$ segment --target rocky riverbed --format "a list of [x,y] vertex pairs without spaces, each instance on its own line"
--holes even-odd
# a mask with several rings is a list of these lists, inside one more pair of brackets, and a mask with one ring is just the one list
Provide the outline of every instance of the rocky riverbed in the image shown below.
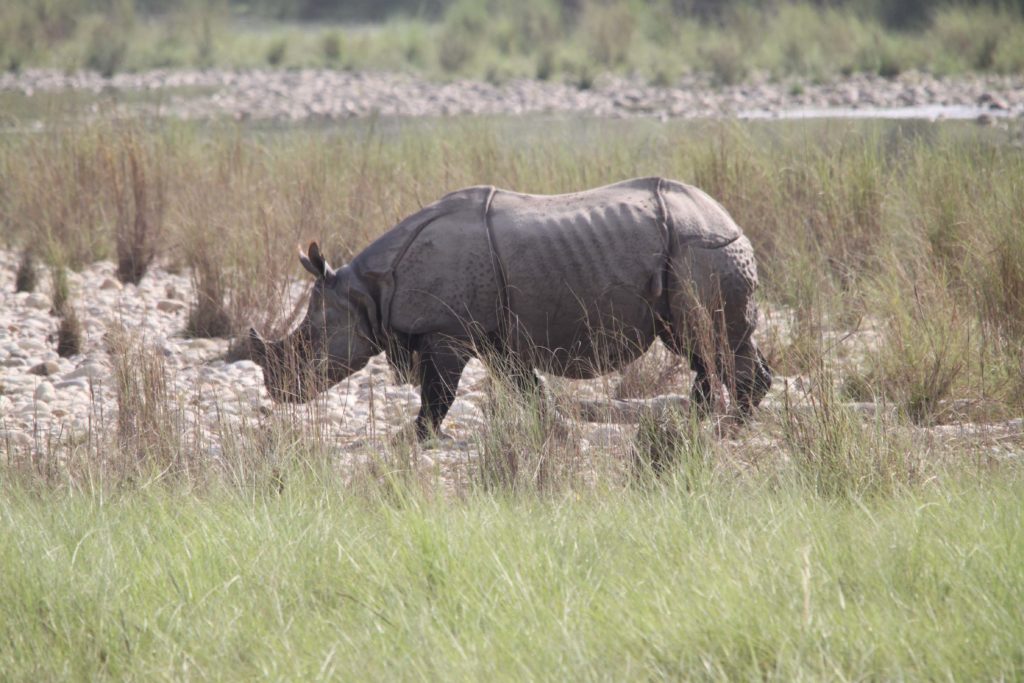
[[[376,115],[391,117],[472,115],[573,114],[601,117],[650,117],[659,118],[851,116],[976,119],[985,123],[1024,116],[1024,76],[977,75],[945,78],[910,71],[892,79],[860,74],[822,83],[795,81],[778,82],[758,76],[743,84],[717,87],[707,77],[689,76],[663,88],[630,78],[603,76],[585,90],[573,84],[532,80],[511,80],[500,83],[465,80],[439,82],[405,74],[316,70],[165,70],[119,74],[107,79],[95,73],[29,69],[19,73],[0,73],[0,91],[26,97],[65,92],[89,93],[112,101],[124,114],[145,114],[187,119],[222,118],[287,122],[329,120]],[[98,100],[90,104],[94,112],[107,111]]]
[[[263,385],[262,370],[250,360],[226,361],[227,339],[187,339],[182,334],[193,293],[191,278],[153,266],[138,286],[120,284],[111,262],[100,262],[68,275],[71,293],[83,332],[82,352],[68,358],[58,357],[55,341],[59,320],[53,313],[46,276],[36,292],[14,293],[14,276],[18,260],[16,252],[0,251],[0,456],[18,454],[36,458],[63,457],[88,443],[112,444],[118,432],[118,371],[136,375],[146,371],[139,362],[141,353],[158,360],[162,399],[174,428],[190,434],[189,448],[202,450],[198,457],[216,459],[240,433],[289,424],[328,442],[333,452],[355,454],[392,443],[413,418],[419,405],[418,389],[396,383],[383,355],[373,359],[368,366],[305,407],[273,405]],[[449,439],[423,457],[426,461],[465,461],[478,450],[488,396],[485,367],[473,360],[464,373],[457,398],[444,425]],[[612,425],[593,425],[582,445],[618,443],[629,432]],[[110,334],[128,335],[127,366],[110,344]],[[607,390],[608,381],[596,381],[578,391],[594,396]]]
[[[67,458],[85,449],[89,457],[103,457],[123,435],[119,435],[118,372],[127,372],[129,387],[141,387],[142,375],[157,367],[162,416],[176,433],[159,437],[184,438],[189,456],[216,463],[231,448],[252,448],[261,430],[284,426],[314,435],[341,463],[362,461],[379,447],[390,443],[410,421],[419,405],[418,390],[395,382],[383,356],[321,396],[314,404],[300,407],[273,405],[263,386],[261,369],[249,360],[226,361],[227,340],[185,338],[182,333],[193,292],[190,276],[153,267],[138,286],[119,283],[112,263],[100,262],[68,275],[71,293],[84,332],[81,352],[67,359],[57,356],[54,340],[59,320],[53,315],[45,276],[37,292],[13,293],[18,254],[0,249],[0,459],[27,456],[38,462]],[[480,451],[488,422],[489,393],[486,369],[474,360],[465,371],[455,403],[443,427],[452,439],[419,454],[420,462],[434,463],[462,473]],[[1018,459],[1024,454],[1024,426],[1019,419],[995,425],[960,423],[923,430],[930,439],[966,439],[998,457]],[[571,421],[570,447],[578,454],[595,453],[594,462],[627,457],[636,427],[608,416],[606,424]],[[621,376],[578,382],[555,380],[550,386],[558,398],[610,406]],[[807,378],[778,378],[762,409],[773,412],[796,402]],[[733,444],[748,457],[777,453],[779,444],[761,429],[744,429]],[[687,371],[674,375],[667,390],[685,392],[690,381]],[[109,341],[112,332],[128,336],[129,345],[119,357]],[[785,334],[784,319],[766,321],[761,333],[775,335]],[[852,408],[869,416],[879,414],[880,406],[859,403]],[[876,337],[866,329],[860,341],[869,346]],[[128,396],[126,400],[138,409],[138,396]],[[143,356],[157,362],[148,366],[139,362]],[[651,354],[668,354],[658,344]]]

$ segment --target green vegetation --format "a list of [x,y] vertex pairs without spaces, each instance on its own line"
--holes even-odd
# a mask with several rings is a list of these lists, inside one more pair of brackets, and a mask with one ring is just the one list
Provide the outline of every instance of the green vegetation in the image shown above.
[[495,0],[411,1],[374,3],[284,2],[230,3],[225,0],[178,0],[167,3],[133,0],[13,0],[0,7],[0,67],[13,70],[40,65],[65,69],[88,68],[108,74],[123,70],[181,66],[299,67],[407,69],[438,77],[465,75],[498,81],[511,77],[557,78],[586,84],[603,71],[637,74],[657,84],[670,84],[683,73],[706,73],[722,84],[740,81],[756,70],[777,77],[827,78],[841,73],[864,72],[892,76],[910,68],[947,74],[977,71],[1019,74],[1024,68],[1024,18],[1021,3],[988,2],[890,3],[867,0],[821,3],[808,0],[761,2],[742,0],[719,2],[667,0],[602,2],[598,0],[503,2]]
[[269,490],[175,491],[159,486],[112,496],[5,490],[0,498],[0,639],[0,666],[10,680],[126,678],[443,679],[783,679],[1015,679],[1021,675],[1024,635],[1024,513],[1020,480],[953,481],[865,504],[829,501],[795,485],[772,489],[759,482],[719,480],[692,491],[673,481],[655,488],[546,499],[473,495],[459,503],[407,495],[353,494],[333,479],[308,476],[276,494]]
[[[648,173],[691,181],[721,200],[754,241],[764,285],[763,347],[780,375],[795,379],[733,439],[677,414],[644,417],[636,437],[583,449],[578,424],[561,436],[547,413],[514,400],[496,381],[488,424],[475,438],[476,459],[434,466],[398,443],[369,450],[367,460],[340,458],[331,430],[310,419],[316,403],[207,432],[190,415],[201,408],[171,392],[173,371],[135,332],[113,327],[106,334],[118,416],[80,441],[37,443],[30,452],[0,441],[0,671],[8,678],[418,678],[1013,679],[1024,676],[1024,532],[1019,431],[932,430],[946,419],[997,422],[1024,410],[1024,156],[1007,131],[953,123],[832,122],[755,124],[498,118],[348,122],[321,129],[162,122],[73,123],[47,132],[0,136],[0,244],[32,252],[44,267],[76,267],[100,258],[190,268],[199,292],[192,316],[234,330],[253,320],[268,331],[286,329],[298,311],[283,307],[288,284],[300,275],[294,244],[318,238],[333,261],[341,263],[400,218],[455,187],[486,182],[533,192],[563,192]],[[673,381],[662,366],[645,360],[619,388],[630,395]],[[877,402],[873,418],[856,411],[850,399]],[[573,384],[553,381],[555,395],[572,394]]]

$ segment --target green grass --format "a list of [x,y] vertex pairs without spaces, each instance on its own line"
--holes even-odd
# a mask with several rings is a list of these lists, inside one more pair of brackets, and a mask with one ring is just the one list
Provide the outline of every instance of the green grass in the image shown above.
[[[288,326],[282,291],[299,273],[294,244],[317,238],[338,264],[404,216],[452,189],[481,182],[551,194],[651,173],[694,182],[723,202],[755,244],[769,319],[759,334],[779,376],[802,376],[734,440],[688,424],[644,426],[667,476],[627,476],[630,444],[582,452],[576,431],[560,443],[533,411],[499,399],[459,480],[422,469],[401,449],[339,472],[335,440],[297,410],[215,434],[185,428],[184,407],[168,397],[162,356],[107,332],[120,380],[118,430],[44,452],[5,453],[0,468],[0,665],[4,678],[563,679],[600,678],[1015,680],[1024,676],[1024,537],[1019,432],[941,433],[926,426],[948,416],[947,398],[966,399],[972,421],[993,422],[1019,415],[1024,402],[1023,156],[1010,131],[950,123],[851,123],[751,124],[496,118],[475,120],[364,121],[299,129],[161,122],[75,123],[43,133],[0,136],[0,243],[33,247],[41,262],[73,266],[116,255],[118,225],[136,225],[140,191],[147,197],[157,261],[192,269],[204,292],[222,303],[234,323]],[[851,398],[894,404],[899,410],[868,420],[842,403]],[[222,445],[217,461],[204,455],[212,440]]]
[[156,487],[121,495],[40,493],[7,487],[0,503],[0,643],[0,664],[8,680],[125,678],[450,679],[550,680],[675,678],[738,679],[1016,679],[1024,673],[1024,511],[1020,481],[990,478],[946,482],[878,500],[836,503],[795,485],[772,487],[751,481],[711,483],[694,493],[673,485],[547,500],[474,494],[457,503],[413,495],[393,504],[313,479],[299,480],[279,495],[216,489],[198,493]]
[[[364,13],[372,22],[347,12],[307,12],[302,5],[250,6],[218,0],[185,0],[160,4],[158,14],[143,0],[99,3],[88,0],[14,0],[0,9],[0,68],[15,70],[37,65],[65,69],[89,68],[107,74],[158,67],[310,67],[411,70],[432,77],[472,76],[499,82],[511,77],[551,78],[581,84],[604,72],[635,74],[661,85],[673,83],[682,73],[708,73],[720,85],[741,81],[757,70],[779,78],[821,79],[856,71],[892,76],[912,68],[943,74],[974,72],[1019,73],[1024,67],[1024,48],[1017,38],[1024,29],[1020,3],[897,3],[895,14],[886,3],[858,0],[825,4],[799,0],[775,3],[755,3],[744,0],[711,3],[592,1],[564,4],[551,0],[520,2],[464,0],[437,3],[444,11],[422,13],[423,3],[391,2],[389,11]],[[314,16],[324,23],[295,21],[295,17]]]

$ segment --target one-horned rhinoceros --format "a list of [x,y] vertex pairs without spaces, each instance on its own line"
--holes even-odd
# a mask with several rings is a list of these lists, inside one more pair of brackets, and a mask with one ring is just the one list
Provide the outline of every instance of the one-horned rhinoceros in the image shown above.
[[569,378],[589,378],[623,367],[646,351],[657,336],[675,353],[684,354],[697,374],[692,392],[695,402],[707,407],[714,387],[708,372],[717,371],[731,391],[736,411],[745,416],[757,406],[771,385],[771,373],[752,336],[758,313],[752,296],[758,280],[751,244],[724,209],[700,189],[663,178],[639,178],[577,193],[547,196],[523,194],[481,185],[454,192],[398,223],[342,268],[332,270],[315,242],[299,259],[316,278],[307,315],[295,332],[280,341],[266,342],[250,329],[253,357],[263,367],[267,389],[275,400],[304,401],[363,367],[372,356],[384,351],[395,367],[411,371],[413,352],[420,354],[415,378],[421,384],[421,407],[414,426],[420,439],[437,430],[453,402],[460,375],[470,357],[486,352],[526,392],[538,388],[535,369]]

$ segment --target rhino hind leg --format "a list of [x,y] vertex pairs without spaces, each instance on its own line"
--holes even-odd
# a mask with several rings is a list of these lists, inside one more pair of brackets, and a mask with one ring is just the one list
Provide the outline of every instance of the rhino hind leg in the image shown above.
[[690,359],[691,368],[696,372],[692,396],[696,408],[708,412],[716,399],[712,373],[718,376],[726,389],[732,394],[734,410],[743,418],[748,417],[759,404],[771,386],[772,373],[752,336],[757,324],[758,314],[754,298],[757,281],[752,249],[744,237],[730,245],[717,249],[690,249],[673,269],[669,303],[670,319],[664,324],[668,328],[662,338],[670,337],[673,342],[668,348]]
[[739,412],[741,416],[746,417],[758,406],[771,387],[773,378],[773,374],[764,357],[753,341],[749,341],[735,353],[735,394]]

